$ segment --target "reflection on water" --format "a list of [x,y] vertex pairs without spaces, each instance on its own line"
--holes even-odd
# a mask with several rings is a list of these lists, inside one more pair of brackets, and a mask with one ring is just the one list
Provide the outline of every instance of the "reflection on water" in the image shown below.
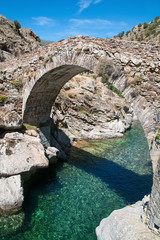
[[20,240],[24,239],[29,240],[92,240],[96,239],[95,230],[101,219],[108,216],[114,209],[121,208],[136,201],[141,199],[144,195],[150,193],[152,182],[152,171],[151,162],[147,142],[140,124],[136,122],[131,130],[126,133],[125,137],[116,139],[93,140],[78,142],[76,146],[72,147],[71,155],[68,163],[59,163],[47,170],[43,171],[43,174],[37,183],[33,185],[24,205],[23,210],[25,214],[25,219],[22,226],[18,230],[8,231],[0,228],[0,239],[7,240]]

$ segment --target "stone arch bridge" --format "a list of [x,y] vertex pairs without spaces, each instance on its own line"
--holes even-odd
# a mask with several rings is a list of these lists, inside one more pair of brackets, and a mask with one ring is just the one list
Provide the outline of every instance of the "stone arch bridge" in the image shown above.
[[[66,40],[60,41],[39,49],[39,51],[11,60],[10,65],[2,64],[1,78],[5,80],[5,90],[7,90],[7,105],[11,105],[17,112],[22,113],[23,121],[32,125],[37,125],[48,120],[53,103],[59,92],[65,83],[75,75],[85,71],[91,71],[97,74],[98,72],[99,63],[102,62],[105,64],[114,66],[114,76],[108,78],[124,95],[128,101],[132,103],[136,114],[140,120],[147,134],[154,129],[158,118],[157,116],[158,112],[157,108],[159,101],[159,89],[160,67],[160,58],[159,51],[160,47],[153,44],[132,42],[85,37],[71,37]],[[149,127],[145,118],[144,120],[144,114],[147,119],[150,117],[150,125]],[[148,107],[154,101],[154,104],[148,113]],[[18,84],[24,83],[22,92]],[[140,76],[139,80],[136,80],[136,76]]]
[[[160,156],[160,150],[156,145],[152,146],[152,140],[156,133],[159,126],[160,114],[160,45],[156,45],[143,42],[139,43],[135,42],[120,41],[112,39],[105,39],[85,37],[80,36],[78,37],[72,37],[52,44],[45,47],[40,47],[38,51],[34,52],[12,59],[8,62],[0,63],[1,70],[0,75],[0,89],[1,93],[0,104],[0,128],[9,129],[19,129],[22,125],[22,121],[32,125],[37,125],[48,120],[50,116],[51,107],[59,92],[65,83],[75,75],[87,71],[91,71],[97,75],[99,67],[100,62],[107,66],[112,66],[112,71],[108,71],[108,80],[115,85],[132,105],[135,114],[141,122],[147,137],[151,150],[152,160],[158,160]],[[159,170],[158,166],[155,174],[151,202],[150,201],[151,215],[151,227],[154,228],[154,224],[160,228],[160,218],[159,214],[155,215],[153,213],[158,212],[160,195],[159,188]]]

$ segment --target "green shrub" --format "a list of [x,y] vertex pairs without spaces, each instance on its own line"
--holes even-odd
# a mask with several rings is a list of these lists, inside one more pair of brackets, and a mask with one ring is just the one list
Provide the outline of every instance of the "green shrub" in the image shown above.
[[82,49],[76,49],[77,54],[79,55],[82,51]]
[[142,25],[143,24],[139,23],[138,27],[139,29]]
[[41,43],[41,40],[38,35],[36,38],[36,42],[37,41]]
[[82,110],[78,111],[78,113],[79,115],[83,114],[87,114],[87,111],[85,110]]
[[120,33],[119,34],[114,36],[114,38],[117,37],[119,37],[121,40],[124,35],[124,31]]
[[144,80],[143,79],[141,75],[140,76],[136,76],[134,79],[134,80],[133,84],[137,85],[142,84],[140,83]]
[[114,86],[113,85],[113,84],[109,82],[104,78],[102,78],[102,81],[107,87],[109,89],[118,95],[119,97],[124,98],[124,97],[118,89]]
[[127,31],[126,34],[127,37],[128,35],[131,31]]
[[20,89],[23,85],[22,81],[20,80],[13,80],[12,79],[11,84],[17,88],[18,89]]
[[114,74],[114,68],[110,62],[109,64],[109,61],[105,58],[103,58],[99,64],[98,73],[98,75],[102,77],[101,81],[102,81],[103,84],[107,85],[107,88],[111,90],[117,94],[118,96],[123,97],[119,90],[115,87],[108,81],[110,75],[111,76],[113,72]]
[[35,126],[34,126],[24,123],[23,126],[24,129],[27,130],[33,130],[38,131],[38,128]]
[[143,27],[145,30],[148,26],[149,25],[145,22],[144,21]]
[[94,75],[92,76],[95,81],[97,79],[97,75]]
[[158,130],[155,140],[156,139],[160,141],[160,130]]
[[145,36],[147,37],[151,35],[151,32],[149,30],[145,32]]
[[160,16],[156,16],[158,17],[155,17],[154,21],[157,22],[160,18]]
[[13,29],[14,33],[18,35],[21,35],[19,30],[21,27],[20,23],[16,20],[14,20],[14,23],[15,27]]
[[0,95],[0,103],[5,103],[3,102],[7,101],[8,97],[7,99],[7,96],[4,95]]
[[21,28],[21,24],[16,20],[14,20],[14,24],[16,28],[16,29],[20,29]]

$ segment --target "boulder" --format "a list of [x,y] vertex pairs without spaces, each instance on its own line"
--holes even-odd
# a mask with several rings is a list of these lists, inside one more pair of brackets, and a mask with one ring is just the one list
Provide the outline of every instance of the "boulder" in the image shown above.
[[26,172],[37,169],[38,168],[47,167],[48,165],[48,160],[45,156],[44,153],[44,149],[39,138],[40,137],[35,137],[20,133],[16,132],[12,132],[14,133],[7,133],[3,139],[1,139],[0,146],[0,176],[9,176],[21,173]]
[[97,238],[99,240],[152,240],[159,240],[159,237],[152,233],[149,229],[146,224],[142,223],[141,217],[139,216],[143,215],[143,206],[144,206],[142,201],[140,201],[136,203],[136,204],[128,206],[122,209],[113,211],[109,217],[104,219],[100,222],[100,225],[96,228],[96,232]]
[[0,181],[0,209],[4,210],[8,210],[17,209],[22,205],[24,197],[23,196],[23,189],[21,185],[21,176],[19,175],[15,175],[17,176],[13,176],[6,178],[1,178]]
[[46,153],[50,163],[56,163],[57,162],[57,158],[59,151],[57,148],[53,147],[48,147],[46,151]]
[[22,119],[21,117],[16,111],[8,109],[7,107],[1,108],[0,109],[0,128],[7,129],[18,129],[22,127]]

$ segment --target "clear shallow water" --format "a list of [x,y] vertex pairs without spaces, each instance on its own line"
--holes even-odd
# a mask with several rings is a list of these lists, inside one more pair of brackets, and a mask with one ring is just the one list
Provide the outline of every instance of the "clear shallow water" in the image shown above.
[[102,218],[106,217],[115,209],[121,208],[136,201],[140,200],[143,196],[151,191],[152,179],[152,171],[151,162],[147,142],[141,125],[135,121],[131,130],[126,133],[124,138],[115,139],[93,140],[78,142],[76,146],[72,147],[71,156],[68,163],[58,163],[48,170],[44,171],[37,183],[34,184],[26,200],[21,213],[16,215],[5,217],[0,217],[0,239],[5,240],[96,240],[95,229]]

